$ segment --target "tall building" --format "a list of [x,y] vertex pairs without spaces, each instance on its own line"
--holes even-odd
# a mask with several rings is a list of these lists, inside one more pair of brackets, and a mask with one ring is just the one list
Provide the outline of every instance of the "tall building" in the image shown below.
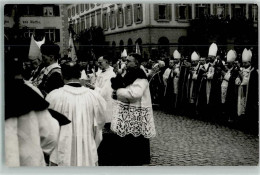
[[24,30],[23,36],[26,38],[30,38],[33,33],[39,33],[46,37],[44,38],[47,40],[53,41],[60,46],[60,52],[62,57],[65,54],[67,54],[68,42],[68,21],[67,10],[65,5],[43,4],[6,4],[4,8],[4,21],[5,35],[14,35],[10,33],[9,34],[8,29],[13,27],[17,17],[19,24],[19,28]]
[[116,48],[118,53],[119,51],[126,47],[129,53],[135,49],[135,44],[138,43],[143,55],[149,55],[156,49],[171,55],[175,48],[176,49],[180,38],[187,35],[187,29],[190,25],[190,20],[199,18],[202,15],[216,15],[220,17],[225,17],[229,15],[231,18],[237,16],[244,16],[253,19],[255,27],[257,27],[258,15],[257,4],[164,4],[166,3],[152,4],[145,3],[139,4],[132,3],[120,4],[107,4],[93,3],[91,4],[73,4],[67,5],[68,16],[68,20],[73,26],[75,32],[77,33],[90,27],[91,26],[101,26],[104,30],[106,40],[112,48]]

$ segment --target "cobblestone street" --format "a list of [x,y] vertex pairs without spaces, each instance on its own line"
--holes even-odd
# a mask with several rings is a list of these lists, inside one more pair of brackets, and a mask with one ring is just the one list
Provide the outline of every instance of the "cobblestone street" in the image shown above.
[[213,124],[209,122],[202,121],[183,116],[176,116],[168,114],[158,110],[154,110],[154,115],[157,132],[157,136],[151,140],[150,144],[151,150],[151,166],[210,166],[240,166],[238,165],[254,166],[258,165],[259,155],[259,136],[247,134],[241,131],[222,125]]

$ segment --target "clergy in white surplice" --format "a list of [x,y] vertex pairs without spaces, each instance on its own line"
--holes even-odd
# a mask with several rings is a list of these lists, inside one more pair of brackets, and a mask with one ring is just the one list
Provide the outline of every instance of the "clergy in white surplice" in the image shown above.
[[94,90],[98,92],[105,100],[107,102],[106,111],[106,123],[111,123],[112,115],[112,99],[111,95],[113,91],[112,87],[111,86],[111,78],[115,77],[116,75],[113,69],[114,68],[109,65],[109,57],[107,56],[103,56],[98,59],[99,68],[102,70],[98,75],[96,79],[95,85],[95,89]]
[[60,166],[96,166],[98,162],[98,157],[97,150],[102,138],[102,129],[105,123],[105,119],[106,101],[97,92],[81,85],[79,80],[80,74],[79,65],[75,62],[68,62],[61,65],[65,83],[64,87],[54,90],[45,98],[50,104],[50,108],[59,112],[66,116],[72,123],[61,127],[61,129],[58,144],[51,155],[50,160],[51,162]]

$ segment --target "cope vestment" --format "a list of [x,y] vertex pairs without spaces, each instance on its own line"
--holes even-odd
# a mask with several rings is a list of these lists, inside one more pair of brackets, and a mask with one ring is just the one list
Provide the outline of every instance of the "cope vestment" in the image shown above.
[[49,66],[42,70],[38,78],[40,80],[36,80],[38,81],[38,88],[40,89],[44,96],[45,96],[50,92],[55,89],[62,87],[64,84],[62,75],[60,65],[59,67],[58,63],[56,63],[49,65]]
[[98,157],[97,153],[97,149],[102,139],[102,129],[105,122],[105,115],[106,103],[104,99],[95,91],[85,87],[75,87],[67,85],[64,85],[64,87],[57,89],[53,90],[50,94],[47,95],[46,99],[50,104],[50,108],[57,111],[66,116],[71,120],[71,124],[66,125],[61,127],[58,143],[50,157],[50,161],[61,166],[93,166],[97,165]]

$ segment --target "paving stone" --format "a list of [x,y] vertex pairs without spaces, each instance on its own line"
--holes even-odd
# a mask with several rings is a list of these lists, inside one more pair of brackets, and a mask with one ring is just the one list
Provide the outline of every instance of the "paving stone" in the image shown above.
[[150,166],[191,166],[228,166],[251,165],[258,165],[259,155],[259,140],[258,136],[247,134],[241,131],[229,127],[198,120],[183,116],[178,116],[170,115],[158,110],[154,110],[154,116],[157,133],[156,137],[151,139],[150,143],[151,149],[151,162]]

